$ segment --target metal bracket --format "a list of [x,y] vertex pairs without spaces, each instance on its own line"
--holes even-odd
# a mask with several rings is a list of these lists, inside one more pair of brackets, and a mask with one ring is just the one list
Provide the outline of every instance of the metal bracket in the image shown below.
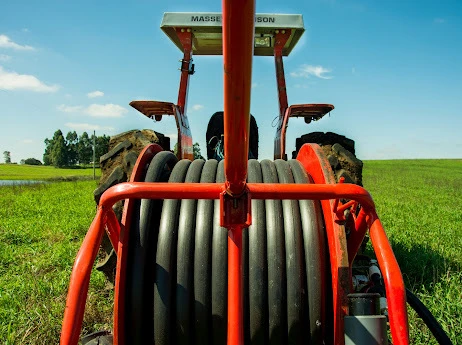
[[[335,214],[335,222],[341,225],[345,225],[345,224],[347,220],[345,216],[345,211],[349,210],[350,214],[354,214],[354,210],[357,208],[358,204],[356,201],[352,200],[349,201],[344,204],[338,199],[335,199],[334,202],[333,207],[333,211]],[[345,181],[345,177],[341,177],[338,183],[342,185]]]
[[[178,61],[182,64],[178,70],[182,72],[188,72],[189,75],[193,75],[195,72],[195,64],[192,63],[193,61],[192,57],[190,60],[188,60],[182,59]],[[186,64],[189,67],[185,68]]]
[[228,228],[238,228],[236,227],[245,228],[251,226],[251,200],[249,192],[246,187],[245,192],[238,196],[233,196],[228,193],[224,190],[220,195],[220,226]]

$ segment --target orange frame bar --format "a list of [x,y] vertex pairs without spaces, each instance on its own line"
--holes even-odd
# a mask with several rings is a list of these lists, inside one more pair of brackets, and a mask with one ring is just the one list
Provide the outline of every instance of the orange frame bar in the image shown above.
[[[163,183],[150,183],[135,182],[120,184],[112,187],[102,195],[97,215],[86,236],[76,259],[71,277],[61,337],[61,344],[72,345],[77,344],[81,328],[91,271],[101,240],[106,225],[104,219],[107,213],[113,213],[112,206],[115,202],[124,199],[158,199],[219,199],[221,193],[225,191],[225,185],[213,183],[194,184],[190,183],[175,184]],[[383,274],[388,297],[391,331],[394,344],[408,344],[408,338],[406,304],[404,283],[396,260],[382,226],[376,214],[373,201],[368,192],[360,186],[348,184],[322,185],[311,184],[307,185],[283,184],[260,184],[250,183],[246,185],[250,196],[255,199],[308,199],[319,200],[350,199],[359,202],[367,214],[367,222],[370,228],[371,240]],[[239,341],[239,331],[242,326],[242,322],[235,325],[229,322],[229,334],[233,333],[233,340]],[[227,344],[233,344],[229,338]]]

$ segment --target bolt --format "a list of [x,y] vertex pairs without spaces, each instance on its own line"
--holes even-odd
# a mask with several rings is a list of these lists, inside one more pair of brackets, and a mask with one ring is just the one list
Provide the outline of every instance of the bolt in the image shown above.
[[181,29],[181,32],[185,32],[185,30],[183,29]]
[[275,33],[278,34],[279,32],[279,30],[275,30]]
[[191,29],[188,28],[187,31],[188,33],[191,32]]
[[284,30],[282,30],[282,34],[285,34],[286,31]]

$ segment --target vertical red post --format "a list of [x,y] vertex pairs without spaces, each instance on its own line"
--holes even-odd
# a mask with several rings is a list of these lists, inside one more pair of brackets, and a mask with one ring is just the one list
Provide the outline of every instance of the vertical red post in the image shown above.
[[285,45],[291,34],[291,30],[286,30],[282,29],[280,30],[276,30],[274,48],[274,52],[276,72],[278,94],[279,106],[279,114],[281,119],[284,116],[285,112],[288,107],[288,99],[287,95],[285,77],[283,61],[283,49]]
[[244,191],[247,175],[248,146],[249,140],[250,102],[252,61],[254,44],[254,32],[255,0],[223,0],[223,45],[224,67],[224,129],[225,169],[226,185],[228,192],[232,195],[239,195]]
[[291,33],[290,29],[280,29],[275,32],[274,52],[276,73],[279,108],[279,116],[277,129],[274,144],[274,159],[286,159],[285,154],[285,141],[286,129],[288,118],[284,118],[288,105],[288,100],[283,61],[283,49],[285,45],[290,37]]
[[241,268],[242,264],[242,227],[237,227],[229,230],[228,243],[228,320],[227,343],[229,345],[243,345],[243,306],[242,283],[242,272]]
[[[247,198],[238,198],[246,193],[246,188],[249,134],[251,78],[254,37],[255,0],[223,0],[223,45],[224,67],[224,137],[226,190],[233,200],[226,201],[233,202],[233,207],[243,213],[245,209],[242,204]],[[238,345],[243,344],[243,306],[242,283],[242,224],[228,226],[228,328],[227,341],[228,345]]]
[[182,61],[180,82],[178,98],[177,105],[180,110],[181,115],[184,115],[186,113],[186,109],[188,93],[189,85],[190,67],[192,59],[192,34],[191,29],[187,28],[180,28],[176,30],[177,35],[180,40],[183,47],[184,52],[184,56]]
[[186,159],[194,160],[192,138],[188,120],[186,116],[189,85],[189,81],[190,75],[194,73],[194,69],[192,63],[192,46],[193,34],[191,28],[177,28],[176,33],[182,45],[184,54],[181,66],[181,73],[177,105],[175,108],[175,118],[177,123],[178,135],[178,158],[182,159],[186,158]]

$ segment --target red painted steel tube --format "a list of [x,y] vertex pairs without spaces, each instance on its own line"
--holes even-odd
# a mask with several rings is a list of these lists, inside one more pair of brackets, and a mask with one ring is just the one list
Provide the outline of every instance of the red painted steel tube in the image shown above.
[[242,282],[242,228],[238,227],[237,228],[229,229],[228,234],[228,319],[227,342],[228,345],[239,345],[243,344],[243,305]]
[[181,68],[181,74],[177,104],[175,107],[175,118],[177,123],[178,135],[178,151],[177,155],[179,159],[187,159],[194,160],[192,137],[187,116],[186,117],[190,75],[190,66],[192,62],[192,42],[193,36],[190,28],[177,28],[176,33],[182,45],[184,52]]
[[367,222],[369,227],[370,238],[378,260],[379,265],[383,275],[387,297],[388,308],[393,345],[405,345],[409,344],[409,337],[408,322],[406,310],[406,294],[404,282],[401,273],[400,269],[382,225],[376,214],[375,210],[371,210],[367,218]]
[[178,140],[178,150],[177,155],[178,159],[185,159],[194,160],[193,147],[193,141],[188,119],[185,113],[181,113],[181,112],[178,106],[175,106],[175,117],[177,126]]
[[97,255],[104,231],[103,214],[103,210],[99,209],[86,235],[77,255],[71,275],[63,322],[62,327],[60,345],[74,345],[78,344],[80,332],[82,325],[88,289],[92,267]]
[[288,125],[289,113],[289,108],[287,108],[282,118],[280,117],[278,121],[278,129],[277,127],[276,135],[274,141],[274,159],[285,159],[286,153],[285,154],[286,138],[286,130]]
[[362,208],[355,222],[354,231],[351,232],[347,242],[348,252],[349,265],[351,269],[355,257],[359,250],[363,241],[367,231],[366,212]]
[[224,70],[224,146],[226,158],[225,163],[225,173],[227,190],[232,195],[239,195],[244,191],[247,175],[248,147],[249,140],[251,77],[254,40],[255,0],[223,0],[222,4],[223,8],[223,48]]
[[[126,182],[114,186],[107,190],[102,196],[99,204],[105,208],[109,208],[117,201],[128,198],[141,199],[219,199],[220,195],[225,189],[224,184],[214,183],[159,183],[137,182]],[[366,210],[372,209],[374,204],[370,195],[364,188],[353,184],[336,184],[332,185],[326,184],[322,185],[312,184],[303,185],[297,184],[276,184],[248,183],[247,186],[252,199],[302,199],[325,200],[340,198],[357,200]]]
[[114,212],[110,212],[106,213],[106,231],[113,247],[117,253],[120,234],[120,230],[121,230],[119,223],[116,216]]
[[277,84],[278,95],[279,105],[279,115],[282,119],[288,107],[288,98],[287,94],[282,53],[283,53],[283,49],[288,39],[290,38],[291,30],[281,30],[275,34],[274,52],[276,72]]
[[190,75],[189,70],[190,64],[192,57],[192,34],[191,29],[177,29],[177,35],[183,47],[184,51],[184,56],[182,61],[180,83],[177,104],[181,114],[186,114],[186,109],[187,101],[189,86],[189,79]]

